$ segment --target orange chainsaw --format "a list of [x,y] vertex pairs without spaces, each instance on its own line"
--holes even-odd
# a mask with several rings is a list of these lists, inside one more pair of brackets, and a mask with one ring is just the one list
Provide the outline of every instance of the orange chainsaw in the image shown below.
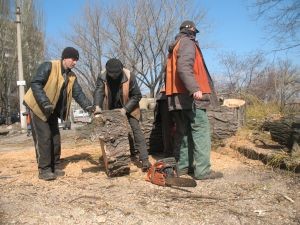
[[168,186],[187,187],[196,187],[197,185],[196,181],[194,179],[188,178],[184,178],[178,177],[177,166],[177,165],[176,161],[174,157],[168,157],[170,158],[165,158],[157,161],[156,163],[152,165],[148,171],[146,178],[146,181],[148,181],[154,184],[161,186]]

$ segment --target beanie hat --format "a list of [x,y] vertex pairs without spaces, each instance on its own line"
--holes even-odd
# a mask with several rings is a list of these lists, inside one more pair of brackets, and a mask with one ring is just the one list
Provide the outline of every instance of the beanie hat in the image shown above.
[[67,47],[63,50],[61,58],[63,59],[70,58],[78,60],[79,58],[79,54],[78,50],[74,49],[76,48],[71,47]]
[[108,75],[113,78],[117,78],[121,73],[123,69],[123,65],[119,59],[113,58],[111,59],[109,59],[106,64],[106,70]]
[[187,20],[183,22],[180,26],[180,30],[184,29],[185,28],[195,28],[195,32],[198,33],[199,33],[199,31],[196,27],[194,22],[192,21]]

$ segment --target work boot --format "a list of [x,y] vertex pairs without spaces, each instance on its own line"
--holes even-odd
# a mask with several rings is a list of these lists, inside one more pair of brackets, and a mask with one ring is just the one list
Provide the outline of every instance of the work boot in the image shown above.
[[39,173],[39,177],[38,175],[39,179],[41,179],[47,181],[54,180],[56,179],[56,175],[52,172],[50,171],[52,170],[44,170],[46,171],[40,170]]
[[55,174],[57,176],[64,176],[65,174],[65,172],[63,170],[59,169],[55,169],[54,175]]
[[148,170],[151,166],[151,164],[148,159],[144,159],[143,161],[142,159],[142,171],[144,172],[148,171]]
[[221,178],[223,177],[223,173],[219,172],[218,172],[211,170],[210,172],[199,178],[197,177],[195,177],[196,180],[200,180],[215,179]]
[[190,174],[188,175],[193,175],[194,173],[193,168],[189,167],[190,168],[185,168],[181,170],[178,171],[178,176],[186,175]]

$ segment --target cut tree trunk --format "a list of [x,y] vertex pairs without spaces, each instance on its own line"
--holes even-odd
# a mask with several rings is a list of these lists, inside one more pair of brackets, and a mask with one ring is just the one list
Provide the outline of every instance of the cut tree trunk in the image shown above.
[[285,118],[275,121],[267,121],[263,123],[262,128],[262,129],[270,132],[272,140],[277,142],[282,145],[286,146],[289,150],[289,152],[300,152],[299,148],[300,140],[300,117],[296,117],[292,118]]
[[225,139],[234,135],[240,126],[241,127],[244,123],[245,119],[245,115],[244,106],[241,107],[231,108],[225,106],[221,106],[221,107],[212,108],[208,110],[207,111],[208,116],[211,128],[211,131],[213,140]]
[[[132,141],[131,129],[126,118],[123,118],[118,111],[103,111],[104,122],[99,121],[99,119],[93,120],[91,124],[85,126],[78,129],[78,138],[90,139],[93,141],[98,140],[100,135],[106,147],[104,149],[110,148],[103,153],[108,155],[106,151],[109,151],[115,154],[112,147],[116,141],[116,143],[122,142],[122,144],[118,144],[117,147],[127,152],[126,153],[119,149],[121,156],[124,155],[130,154],[130,152],[135,153],[133,145],[131,139]],[[210,122],[211,130],[213,141],[227,138],[235,134],[238,128],[243,125],[245,116],[244,111],[244,106],[232,108],[222,106],[207,110],[208,117]],[[162,153],[166,150],[164,150],[162,134],[161,118],[158,113],[151,110],[141,110],[142,115],[141,124],[141,128],[145,137],[148,150],[152,153]],[[170,131],[171,139],[174,130],[171,126]],[[126,151],[130,148],[129,152]],[[114,162],[112,160],[108,162]]]
[[[244,106],[238,107],[233,107],[219,106],[221,107],[212,108],[207,110],[208,118],[210,123],[212,138],[213,140],[217,140],[224,139],[230,137],[235,134],[239,127],[243,126],[245,119],[245,113]],[[161,117],[159,116],[154,116],[154,112],[151,110],[142,110],[142,129],[145,135],[146,142],[151,153],[160,153],[165,151],[164,149],[162,136]],[[173,133],[172,128],[170,128],[170,132]]]
[[132,132],[126,116],[121,115],[120,111],[116,110],[110,110],[108,111],[104,111],[92,120],[91,124],[85,126],[78,130],[79,134],[91,137],[95,140],[100,139],[100,146],[107,175],[110,177],[120,176],[129,174],[130,170],[129,164],[130,162],[130,147],[128,135]]

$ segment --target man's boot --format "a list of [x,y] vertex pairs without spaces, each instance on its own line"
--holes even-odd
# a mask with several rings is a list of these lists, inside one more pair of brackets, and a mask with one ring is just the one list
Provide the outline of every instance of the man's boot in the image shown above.
[[55,169],[54,174],[57,176],[64,176],[65,174],[65,172],[63,170],[59,169]]
[[44,170],[40,169],[39,172],[39,177],[38,175],[39,179],[41,179],[47,181],[54,180],[56,179],[56,175],[51,171],[51,169]]
[[203,180],[214,179],[218,179],[223,177],[223,173],[214,171],[212,170],[211,169],[208,173],[203,176],[199,177],[195,177],[196,180]]
[[144,172],[148,171],[148,170],[151,166],[151,164],[148,159],[144,159],[143,161],[142,159],[142,171]]

